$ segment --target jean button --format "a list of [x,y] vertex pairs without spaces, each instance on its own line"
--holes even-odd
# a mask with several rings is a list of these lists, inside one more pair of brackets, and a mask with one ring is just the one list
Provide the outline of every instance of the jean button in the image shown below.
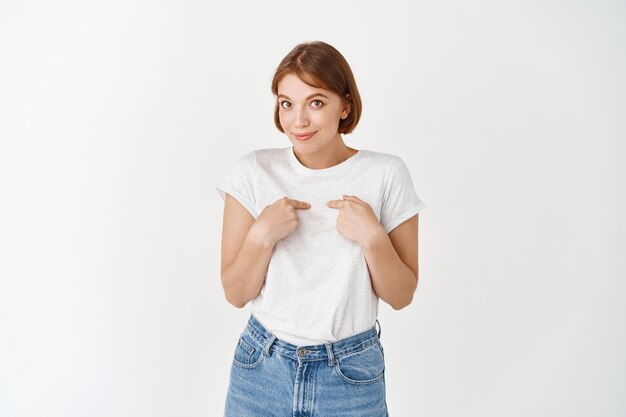
[[308,353],[306,349],[304,348],[299,348],[298,351],[298,356],[303,356],[307,353]]

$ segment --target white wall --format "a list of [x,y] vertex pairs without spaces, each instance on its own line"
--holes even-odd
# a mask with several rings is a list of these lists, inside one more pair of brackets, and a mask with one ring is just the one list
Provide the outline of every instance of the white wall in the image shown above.
[[626,308],[624,302],[625,205],[624,144],[626,5],[615,1],[591,2],[370,2],[253,2],[216,5],[197,1],[38,2],[0,1],[0,417],[219,416],[222,412],[232,352],[249,314],[249,306],[239,311],[225,301],[218,276],[223,203],[214,187],[237,157],[251,149],[288,146],[288,139],[273,127],[270,79],[281,58],[298,42],[321,39],[337,47],[351,64],[365,104],[358,130],[344,138],[350,146],[397,154],[409,164],[417,191],[428,207],[420,213],[420,284],[412,305],[398,312],[381,302],[382,339],[386,350],[388,403],[391,416],[623,416],[626,412]]

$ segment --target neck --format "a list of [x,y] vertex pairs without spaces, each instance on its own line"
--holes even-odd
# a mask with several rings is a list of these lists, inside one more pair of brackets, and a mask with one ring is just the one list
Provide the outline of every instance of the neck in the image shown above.
[[296,147],[293,147],[294,154],[300,163],[306,167],[312,169],[325,169],[340,164],[351,157],[359,151],[357,150],[346,146],[340,136],[339,139],[330,143],[325,147],[314,152],[306,153],[302,153],[297,150]]

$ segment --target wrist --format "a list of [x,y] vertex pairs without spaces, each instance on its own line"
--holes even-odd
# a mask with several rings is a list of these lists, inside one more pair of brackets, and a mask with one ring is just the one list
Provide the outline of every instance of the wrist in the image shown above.
[[384,229],[381,224],[377,224],[377,226],[372,228],[365,241],[362,245],[364,250],[368,250],[376,246],[388,238],[387,234],[385,233]]
[[248,237],[256,244],[264,248],[265,249],[273,247],[275,244],[267,230],[261,223],[255,222],[251,227],[248,233]]

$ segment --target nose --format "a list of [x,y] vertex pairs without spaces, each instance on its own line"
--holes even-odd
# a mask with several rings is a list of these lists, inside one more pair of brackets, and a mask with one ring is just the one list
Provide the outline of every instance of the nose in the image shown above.
[[306,111],[306,109],[298,109],[296,113],[295,126],[297,128],[299,128],[304,127],[308,125],[308,117]]

